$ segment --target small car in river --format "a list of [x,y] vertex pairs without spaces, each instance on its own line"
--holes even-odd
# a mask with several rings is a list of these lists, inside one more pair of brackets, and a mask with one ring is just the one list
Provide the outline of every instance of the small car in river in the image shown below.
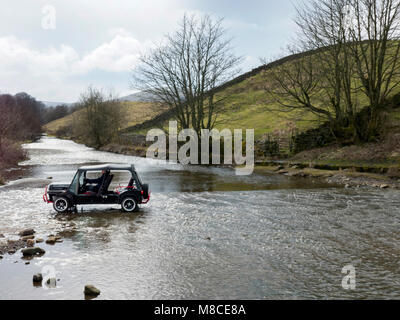
[[[77,205],[115,204],[121,205],[122,210],[126,212],[135,212],[139,210],[139,204],[147,204],[150,200],[150,195],[149,186],[141,181],[133,165],[106,164],[106,165],[87,166],[79,168],[70,184],[60,184],[52,183],[46,187],[43,199],[46,203],[52,203],[55,210],[59,213],[66,213],[72,211],[77,211]],[[129,174],[130,179],[126,186],[119,185],[113,190],[108,190],[116,172],[124,172]],[[101,176],[94,179],[89,179],[88,175],[98,174],[101,173]]]

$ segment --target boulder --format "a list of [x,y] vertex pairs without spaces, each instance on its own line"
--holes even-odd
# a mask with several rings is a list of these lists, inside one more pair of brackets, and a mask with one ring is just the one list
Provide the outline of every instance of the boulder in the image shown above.
[[27,247],[34,247],[35,243],[35,240],[31,239],[28,239],[27,242]]
[[36,283],[41,283],[43,281],[43,277],[41,273],[37,274],[36,273],[33,277],[33,282]]
[[84,289],[84,294],[87,296],[96,297],[101,294],[100,290],[95,287],[91,285],[86,285]]
[[31,256],[44,254],[45,252],[46,251],[41,248],[37,247],[32,247],[34,248],[30,248],[22,249],[21,253],[22,251],[23,256]]
[[35,238],[35,236],[33,235],[28,235],[30,236],[25,236],[21,237],[21,240],[27,242],[29,240],[31,240]]
[[51,245],[55,244],[57,240],[56,239],[54,236],[50,236],[46,241],[46,244],[51,244]]
[[22,231],[19,234],[21,237],[30,236],[34,234],[35,233],[34,229],[26,229]]
[[1,232],[0,234],[0,238],[5,238],[5,237]]
[[382,189],[386,189],[389,188],[389,185],[385,184],[384,184],[380,185],[381,190]]
[[4,258],[2,257],[4,256],[0,255],[0,260]]
[[37,238],[36,241],[36,243],[43,243],[44,241],[45,240],[41,238]]

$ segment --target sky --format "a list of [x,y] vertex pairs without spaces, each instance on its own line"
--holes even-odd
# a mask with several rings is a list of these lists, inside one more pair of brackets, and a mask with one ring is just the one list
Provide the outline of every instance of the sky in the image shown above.
[[291,0],[151,0],[2,0],[0,10],[0,93],[9,93],[13,94],[24,91],[42,101],[67,102],[76,102],[83,91],[90,85],[112,91],[121,97],[135,92],[131,87],[132,70],[137,66],[140,55],[156,43],[162,40],[165,35],[174,31],[185,13],[201,15],[209,14],[215,18],[224,18],[224,26],[227,30],[227,36],[233,38],[232,43],[236,54],[243,57],[242,71],[246,72],[260,65],[260,58],[273,59],[282,56],[295,31],[293,20],[295,10]]

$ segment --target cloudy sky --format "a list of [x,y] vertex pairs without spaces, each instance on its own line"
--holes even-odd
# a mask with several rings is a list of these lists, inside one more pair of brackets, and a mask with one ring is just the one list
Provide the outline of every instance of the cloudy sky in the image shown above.
[[295,28],[292,21],[294,10],[291,0],[112,0],[2,0],[0,15],[0,93],[14,93],[25,91],[42,101],[73,102],[79,98],[80,92],[90,85],[111,90],[122,96],[132,93],[130,86],[131,71],[137,63],[139,55],[169,32],[173,31],[185,12],[198,14],[207,13],[217,18],[223,17],[229,36],[234,37],[233,44],[237,54],[245,58],[242,67],[244,72],[260,65],[259,58],[271,59],[280,56],[289,41]]

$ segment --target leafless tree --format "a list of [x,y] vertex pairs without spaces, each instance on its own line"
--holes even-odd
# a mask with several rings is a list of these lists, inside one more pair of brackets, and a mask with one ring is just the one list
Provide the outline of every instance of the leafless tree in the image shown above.
[[141,57],[141,64],[133,73],[133,87],[156,97],[175,111],[175,116],[181,128],[193,128],[199,135],[202,129],[213,129],[220,109],[220,102],[225,98],[215,90],[218,86],[231,78],[239,71],[238,66],[241,60],[232,53],[231,40],[225,38],[226,32],[222,25],[222,20],[215,21],[209,16],[198,17],[185,15],[180,26],[176,32],[167,36],[164,42],[149,53]]
[[312,0],[307,2],[303,2],[297,6],[297,16],[295,21],[299,28],[298,38],[290,53],[304,53],[301,57],[272,70],[266,73],[267,77],[267,90],[278,103],[287,109],[298,109],[313,113],[330,122],[332,127],[345,126],[354,124],[358,106],[355,97],[356,82],[353,75],[354,71],[354,63],[350,56],[350,51],[348,47],[349,34],[347,30],[348,18],[348,9],[349,0]]
[[[353,139],[370,140],[379,132],[379,113],[400,81],[399,73],[400,69],[399,61],[400,45],[399,32],[400,0],[311,0],[297,5],[297,16],[295,21],[299,28],[299,35],[296,42],[298,52],[305,52],[303,57],[271,72],[274,85],[267,87],[274,97],[287,107],[303,109],[325,116],[335,128],[350,128],[353,132]],[[361,110],[360,99],[364,94],[369,99],[370,115],[362,121],[367,122],[366,126],[357,117]]]
[[266,84],[266,90],[269,94],[270,99],[278,104],[278,108],[273,107],[268,109],[275,111],[291,111],[293,110],[310,112],[322,119],[333,122],[335,118],[334,112],[325,106],[322,100],[324,99],[321,93],[321,88],[322,72],[316,64],[312,55],[304,55],[303,57],[270,69],[265,72]]
[[104,146],[117,137],[118,132],[121,128],[122,123],[124,116],[124,112],[118,99],[111,94],[106,94],[100,90],[90,87],[87,91],[82,94],[79,104],[81,109],[75,114],[74,123],[74,133],[89,144],[98,147]]
[[350,48],[356,64],[357,74],[362,86],[364,92],[369,99],[370,109],[370,116],[369,123],[365,138],[368,140],[379,132],[379,115],[380,111],[385,105],[388,98],[399,84],[400,79],[399,75],[400,69],[399,53],[400,53],[400,0],[351,0],[352,8],[353,22],[350,28],[350,35],[352,40]]

